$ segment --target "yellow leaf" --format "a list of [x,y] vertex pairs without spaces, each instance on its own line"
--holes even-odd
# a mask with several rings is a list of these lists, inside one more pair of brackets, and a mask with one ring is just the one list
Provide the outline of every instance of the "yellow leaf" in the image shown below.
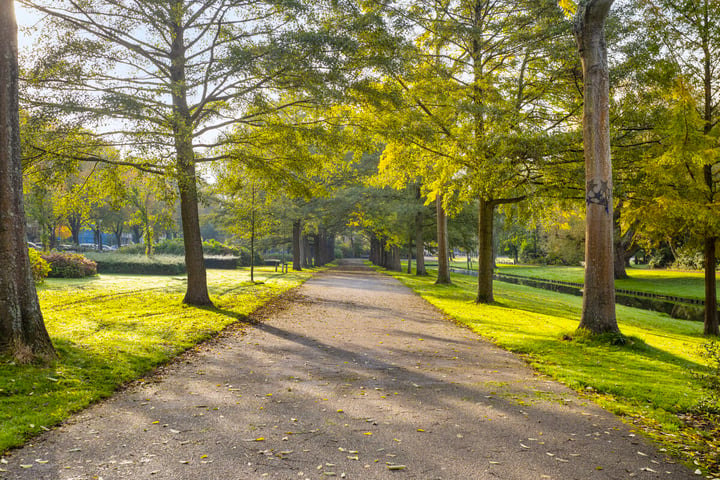
[[559,0],[558,3],[565,13],[566,16],[569,17],[573,16],[575,14],[577,6],[576,2],[573,0]]

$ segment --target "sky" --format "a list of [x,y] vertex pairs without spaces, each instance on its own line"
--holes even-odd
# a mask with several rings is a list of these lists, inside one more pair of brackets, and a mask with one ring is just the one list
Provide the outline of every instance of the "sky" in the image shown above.
[[39,15],[31,13],[29,10],[23,7],[16,2],[15,5],[17,23],[19,28],[18,33],[18,39],[19,47],[21,51],[30,47],[32,43],[30,32],[26,32],[25,29],[32,29],[33,26],[36,25],[41,17]]

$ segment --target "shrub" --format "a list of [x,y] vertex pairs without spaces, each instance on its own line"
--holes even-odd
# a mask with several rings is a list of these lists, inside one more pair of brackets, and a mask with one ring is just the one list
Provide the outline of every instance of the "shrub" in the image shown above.
[[47,261],[43,259],[41,255],[38,251],[33,248],[29,248],[29,256],[33,278],[35,283],[42,283],[47,276],[50,272],[51,268]]
[[185,253],[184,240],[181,238],[176,238],[172,239],[167,239],[157,243],[154,247],[154,251],[156,254],[173,255],[178,255],[183,256]]
[[41,254],[42,258],[50,265],[49,277],[58,278],[78,278],[95,275],[97,274],[97,263],[80,254],[65,252],[51,251],[53,252]]
[[239,259],[238,257],[230,256],[206,255],[204,259],[206,268],[211,269],[221,269],[232,270],[238,268]]
[[145,245],[142,243],[134,243],[136,244],[131,244],[123,246],[117,250],[117,253],[132,255],[145,254]]
[[699,372],[694,375],[706,389],[708,393],[699,403],[697,408],[700,412],[720,415],[720,341],[712,340],[704,343],[700,347],[700,352],[702,357],[708,360],[709,372]]
[[236,257],[240,255],[240,249],[236,247],[229,246],[225,244],[221,243],[214,239],[211,239],[203,242],[203,250],[206,255],[225,256],[236,256]]
[[123,253],[109,253],[101,254],[92,254],[91,258],[97,262],[99,273],[106,273],[135,274],[158,275],[176,275],[185,273],[185,263],[183,256],[171,255],[155,255],[148,257],[143,254],[139,254],[131,255]]
[[[203,251],[205,256],[207,268],[228,269],[233,269],[239,266],[250,266],[250,254],[248,249],[230,246],[211,239],[203,243]],[[174,256],[183,257],[185,253],[183,238],[163,240],[155,245],[155,256]],[[145,247],[141,244],[134,244],[122,247],[117,253],[128,255],[144,255]],[[121,259],[109,259],[108,254],[96,255],[92,254],[92,258],[101,264],[116,263],[122,263]],[[143,270],[148,262],[140,262],[136,259],[128,262],[128,269],[136,268],[129,265],[131,264]],[[256,251],[255,256],[255,265],[263,265],[263,257]],[[120,268],[107,266],[100,267],[102,273],[111,273],[105,268]],[[147,273],[136,271],[113,271],[113,273]],[[167,274],[184,273],[184,262],[182,272],[169,272]],[[158,267],[158,272],[162,270],[162,267]],[[152,272],[156,274],[165,274],[160,273]],[[156,267],[146,267],[152,269]]]

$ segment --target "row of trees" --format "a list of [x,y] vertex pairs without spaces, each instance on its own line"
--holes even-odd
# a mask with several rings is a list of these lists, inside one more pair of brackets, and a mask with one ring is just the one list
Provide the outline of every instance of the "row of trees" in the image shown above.
[[[702,241],[707,265],[706,333],[717,334],[714,275],[717,222],[714,205],[717,175],[717,15],[710,0],[681,3],[659,0],[620,0],[607,28],[616,54],[607,62],[605,26],[613,0],[554,1],[498,0],[416,1],[412,3],[290,2],[231,0],[191,1],[21,0],[17,3],[44,16],[32,57],[23,60],[23,99],[27,114],[51,139],[32,134],[29,147],[52,163],[49,172],[76,161],[131,167],[145,175],[159,175],[177,190],[188,273],[186,304],[208,305],[198,209],[200,175],[216,178],[214,195],[224,204],[227,227],[250,233],[251,242],[265,229],[292,231],[294,268],[302,268],[303,232],[314,234],[316,250],[330,248],[331,240],[349,224],[365,230],[380,257],[388,251],[394,264],[403,244],[422,262],[430,204],[435,207],[440,282],[446,282],[447,220],[473,206],[478,220],[478,302],[492,302],[493,230],[498,211],[533,212],[558,200],[584,203],[587,210],[585,303],[580,327],[596,332],[616,332],[612,261],[639,239]],[[261,205],[284,205],[284,217],[260,214]],[[241,225],[232,212],[251,211],[250,224]],[[616,170],[610,167],[610,143],[615,145]]]

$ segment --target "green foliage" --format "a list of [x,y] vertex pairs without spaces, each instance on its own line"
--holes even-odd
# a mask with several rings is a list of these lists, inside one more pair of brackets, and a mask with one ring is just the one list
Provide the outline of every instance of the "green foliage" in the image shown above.
[[707,362],[709,368],[705,371],[700,371],[696,373],[696,377],[706,389],[707,395],[702,398],[696,407],[699,412],[720,415],[720,341],[712,340],[704,343],[700,347],[700,354]]
[[52,278],[79,278],[96,275],[97,273],[97,263],[80,254],[67,252],[52,251],[50,252],[41,254],[42,258],[50,265],[50,271],[48,276]]
[[49,264],[41,255],[38,251],[33,248],[29,248],[29,256],[33,278],[35,284],[42,283],[46,277],[47,278],[50,272],[51,268]]
[[105,275],[78,279],[49,279],[39,288],[38,293],[48,330],[58,352],[59,360],[50,367],[17,365],[0,361],[0,452],[19,445],[88,405],[110,395],[123,384],[144,374],[199,342],[213,336],[228,325],[245,319],[248,314],[275,296],[301,283],[310,276],[309,272],[278,274],[268,269],[258,271],[258,284],[251,284],[245,271],[208,271],[208,282],[210,291],[217,308],[189,308],[181,303],[185,283],[182,278],[166,277]]
[[154,255],[149,257],[140,252],[133,255],[122,253],[103,253],[87,254],[88,258],[92,259],[97,263],[98,273],[105,274],[132,274],[155,275],[177,275],[184,274],[186,270],[184,257],[175,255]]
[[206,255],[225,256],[240,256],[240,249],[236,247],[230,246],[220,242],[214,239],[210,239],[203,242],[203,250]]
[[[161,255],[168,255],[181,256],[185,254],[185,247],[183,238],[175,238],[173,239],[168,239],[158,242],[154,247],[154,253]],[[225,256],[240,256],[241,252],[239,248],[227,245],[212,239],[203,242],[203,250],[206,255]],[[121,247],[117,252],[123,254],[135,254],[144,253],[146,247],[142,244],[132,244]]]
[[[181,255],[158,254],[149,257],[140,252],[135,254],[119,253],[90,253],[86,255],[97,263],[98,273],[158,275],[180,275],[186,273],[185,258]],[[241,256],[209,255],[204,256],[205,266],[209,269],[235,269],[239,266],[249,266],[249,255],[246,251]],[[241,265],[244,258],[248,265]],[[258,256],[256,260],[263,261]]]

